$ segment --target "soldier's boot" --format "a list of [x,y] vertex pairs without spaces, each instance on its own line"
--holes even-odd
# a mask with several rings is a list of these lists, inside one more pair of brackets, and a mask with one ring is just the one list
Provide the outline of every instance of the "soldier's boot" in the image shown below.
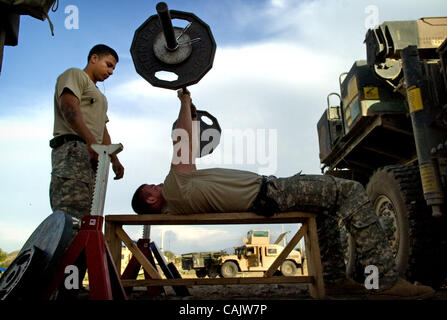
[[333,283],[328,283],[325,287],[326,295],[331,296],[339,295],[362,294],[366,294],[368,290],[362,285],[351,279],[340,279],[342,280],[338,280]]
[[395,284],[391,288],[383,290],[375,291],[371,291],[369,296],[368,294],[368,299],[375,300],[379,299],[382,300],[417,300],[430,298],[435,295],[435,291],[429,286],[412,284],[400,277]]

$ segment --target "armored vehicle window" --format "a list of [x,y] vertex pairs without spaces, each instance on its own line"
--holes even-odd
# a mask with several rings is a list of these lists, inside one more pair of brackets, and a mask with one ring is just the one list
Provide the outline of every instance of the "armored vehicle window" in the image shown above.
[[253,235],[256,237],[268,237],[269,235],[268,231],[254,231]]

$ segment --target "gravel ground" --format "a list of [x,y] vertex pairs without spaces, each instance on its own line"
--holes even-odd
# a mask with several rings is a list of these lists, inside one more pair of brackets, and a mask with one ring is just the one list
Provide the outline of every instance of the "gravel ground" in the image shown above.
[[[242,285],[205,285],[189,286],[188,289],[191,295],[183,297],[177,296],[172,287],[165,286],[165,294],[157,297],[148,297],[145,287],[135,287],[133,293],[128,297],[132,300],[313,300],[309,293],[308,284],[246,284]],[[327,296],[326,299],[331,300],[368,300],[368,296],[364,295],[339,295],[337,296]],[[444,287],[436,292],[436,296],[431,300],[447,300],[447,287]],[[239,273],[238,276],[262,276],[262,273],[255,274]],[[190,273],[182,274],[182,278],[196,278]],[[304,268],[304,274],[307,274],[307,270]]]

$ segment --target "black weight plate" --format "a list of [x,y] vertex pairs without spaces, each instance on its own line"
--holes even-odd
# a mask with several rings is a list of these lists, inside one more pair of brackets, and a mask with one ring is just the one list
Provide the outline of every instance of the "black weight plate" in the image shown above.
[[[26,273],[33,273],[38,269],[39,284],[43,284],[50,280],[65,252],[71,242],[73,237],[72,226],[72,217],[61,211],[55,211],[44,220],[34,231],[23,246],[17,257],[27,254],[32,250],[38,250],[39,262],[39,267],[35,266],[27,269]],[[20,281],[20,288],[28,288],[33,291],[36,298],[41,288],[36,287],[36,279],[31,279],[23,273],[25,279]],[[1,277],[1,281],[6,281],[5,277]],[[4,272],[6,274],[13,265]],[[26,289],[21,289],[21,291],[26,292]],[[16,297],[19,299],[24,297]]]
[[23,246],[19,254],[22,252],[35,246],[44,251],[47,255],[47,264],[49,265],[60,260],[65,251],[68,247],[73,237],[72,226],[72,217],[64,212],[58,210],[48,216],[34,231]]
[[[197,118],[200,123],[200,132],[198,132],[200,144],[199,157],[202,157],[212,153],[216,149],[220,142],[221,128],[217,119],[212,115],[208,112],[203,110],[197,110]],[[203,120],[204,117],[208,118],[213,123],[209,124]],[[173,123],[172,130],[176,127],[177,120]],[[213,130],[207,131],[210,129],[215,129]]]
[[34,246],[32,248],[22,251],[18,255],[10,265],[0,280],[0,300],[24,300],[36,298],[35,293],[39,286],[40,277],[44,267],[44,262],[46,259],[46,253],[38,248]]
[[[154,40],[162,30],[159,20],[158,15],[154,15],[148,18],[135,32],[130,50],[136,71],[141,76],[154,86],[175,90],[195,84],[212,68],[216,48],[216,44],[210,28],[208,25],[192,13],[173,10],[170,10],[170,15],[172,19],[177,19],[186,20],[192,23],[190,27],[185,33],[192,39],[200,38],[201,40],[192,44],[192,53],[186,60],[178,64],[171,65],[161,62],[155,55],[153,49]],[[175,73],[179,79],[173,81],[169,81],[158,79],[155,75],[158,71],[163,71]]]
[[[215,150],[220,142],[221,130],[220,126],[216,118],[206,111],[198,110],[197,112],[197,116],[200,122],[200,157],[210,154]],[[204,117],[209,119],[213,122],[210,124],[206,123],[202,118]],[[215,130],[209,130],[213,128]]]

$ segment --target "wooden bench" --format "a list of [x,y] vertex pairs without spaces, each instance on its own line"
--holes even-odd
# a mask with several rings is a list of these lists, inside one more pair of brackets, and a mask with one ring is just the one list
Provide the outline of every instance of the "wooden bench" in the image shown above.
[[[310,294],[313,298],[322,299],[325,294],[319,245],[318,240],[315,214],[300,212],[292,212],[280,213],[267,218],[248,211],[243,213],[215,213],[180,215],[159,214],[139,215],[134,214],[126,215],[105,215],[105,236],[117,270],[121,270],[121,255],[122,241],[126,245],[152,279],[146,280],[121,280],[124,287],[142,286],[207,285],[250,284],[265,283],[269,284],[278,283],[308,283]],[[301,225],[297,232],[271,266],[262,277],[199,279],[162,279],[160,275],[123,229],[122,225],[214,225],[219,224],[223,225],[238,224],[277,224],[280,223],[296,223]],[[288,255],[304,236],[305,242],[305,252],[307,260],[308,276],[293,276],[289,277],[279,276],[272,277],[274,273]]]

